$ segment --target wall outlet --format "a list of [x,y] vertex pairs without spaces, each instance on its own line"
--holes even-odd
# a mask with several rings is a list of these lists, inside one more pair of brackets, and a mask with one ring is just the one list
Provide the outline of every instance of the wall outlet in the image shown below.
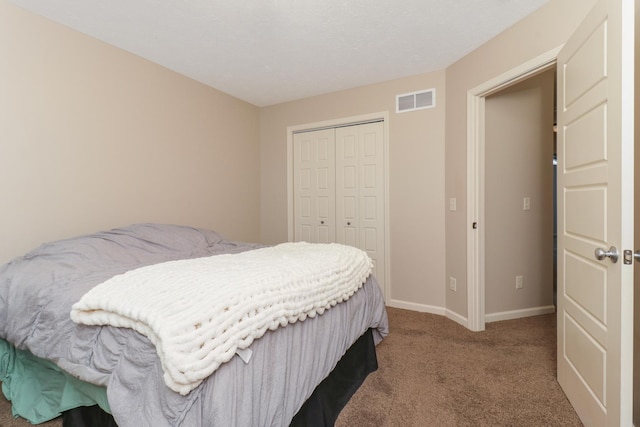
[[524,277],[522,276],[516,276],[516,289],[522,289],[524,285]]
[[450,277],[449,280],[449,289],[454,292],[456,292],[457,288],[457,282],[455,278],[454,277]]
[[531,208],[531,201],[530,197],[524,197],[523,200],[523,210],[525,211],[529,211]]
[[449,210],[452,211],[456,211],[457,207],[457,202],[456,198],[450,198],[449,203]]

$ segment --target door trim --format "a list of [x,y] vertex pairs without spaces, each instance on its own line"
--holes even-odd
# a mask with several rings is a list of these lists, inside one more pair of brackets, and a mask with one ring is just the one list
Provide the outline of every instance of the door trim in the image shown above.
[[[473,331],[483,331],[485,327],[485,260],[484,256],[485,240],[484,198],[485,194],[484,172],[485,162],[485,101],[486,97],[555,67],[557,55],[562,46],[558,46],[502,74],[471,89],[467,93],[467,216],[468,220],[467,237],[467,328]],[[477,223],[477,230],[472,227],[473,223]]]
[[374,113],[322,121],[290,126],[287,127],[287,211],[288,233],[288,241],[293,241],[294,237],[294,205],[293,182],[293,137],[294,133],[300,132],[362,124],[374,121],[382,121],[384,125],[383,130],[384,181],[383,185],[384,199],[384,217],[385,272],[383,293],[385,302],[390,300],[391,289],[390,272],[389,202],[389,160],[388,149],[389,133],[388,129],[389,119],[389,115],[388,111]]

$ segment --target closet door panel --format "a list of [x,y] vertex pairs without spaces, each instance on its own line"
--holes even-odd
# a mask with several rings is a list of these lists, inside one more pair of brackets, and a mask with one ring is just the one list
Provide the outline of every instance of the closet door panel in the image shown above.
[[360,208],[359,197],[359,135],[358,126],[349,126],[335,129],[336,137],[336,226],[336,242],[353,246],[360,247],[359,212]]
[[294,134],[294,239],[321,243],[336,242],[357,247],[366,251],[374,263],[374,274],[383,289],[385,277],[385,253],[384,146],[384,123],[378,122]]
[[336,240],[342,243],[353,246],[358,247],[358,233],[355,225],[357,220],[356,215],[358,205],[358,201],[357,197],[347,196],[342,199],[342,212],[337,212],[337,220],[338,224],[342,221],[344,224],[342,230],[342,238]]
[[318,243],[326,243],[335,241],[335,134],[333,129],[314,131],[294,134],[293,146],[294,164],[294,240]]
[[385,266],[384,214],[385,210],[384,189],[384,141],[383,122],[360,125],[360,151],[359,168],[361,185],[359,191],[359,226],[362,243],[361,249],[365,250],[373,261],[374,267],[373,273],[384,290]]
[[380,277],[379,276],[378,271],[379,271],[378,266],[381,261],[379,258],[380,253],[383,252],[379,246],[378,232],[377,228],[364,228],[364,246],[363,250],[367,252],[372,260],[373,264],[373,273],[376,278]]
[[320,243],[329,243],[334,241],[334,237],[333,226],[332,228],[334,214],[333,209],[333,199],[332,195],[325,195],[316,197],[316,208],[317,216],[316,222],[319,222],[316,227],[317,232],[316,236],[313,240],[313,242]]
[[308,225],[300,225],[298,229],[298,237],[297,241],[310,241],[312,236],[312,230],[310,226]]

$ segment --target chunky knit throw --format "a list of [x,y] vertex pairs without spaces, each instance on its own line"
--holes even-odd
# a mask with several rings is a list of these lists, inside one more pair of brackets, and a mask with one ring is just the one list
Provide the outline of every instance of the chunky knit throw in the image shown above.
[[114,277],[90,290],[72,308],[71,317],[74,322],[89,325],[108,325],[131,328],[147,336],[155,346],[163,367],[165,384],[175,391],[185,396],[222,364],[230,360],[237,350],[244,349],[267,331],[314,316],[349,298],[361,287],[371,272],[372,262],[363,250],[339,244],[314,244],[298,241],[236,254],[227,254],[187,260],[172,261],[135,269]]

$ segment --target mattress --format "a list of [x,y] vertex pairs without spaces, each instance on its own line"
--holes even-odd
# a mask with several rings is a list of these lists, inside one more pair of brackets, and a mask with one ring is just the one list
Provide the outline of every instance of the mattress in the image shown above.
[[369,329],[376,344],[389,332],[382,294],[374,278],[370,277],[352,297],[318,316],[271,331],[251,344],[252,357],[248,363],[237,356],[225,363],[199,386],[184,397],[172,391],[163,383],[162,368],[154,346],[144,335],[130,329],[107,326],[89,326],[74,324],[69,317],[71,306],[93,287],[116,275],[138,267],[167,261],[241,252],[259,248],[259,245],[228,241],[214,231],[172,225],[138,224],[131,226],[46,244],[0,267],[0,337],[18,350],[28,352],[38,358],[49,361],[71,377],[106,389],[109,409],[119,426],[169,426],[288,425],[319,384],[326,378],[353,343]]

